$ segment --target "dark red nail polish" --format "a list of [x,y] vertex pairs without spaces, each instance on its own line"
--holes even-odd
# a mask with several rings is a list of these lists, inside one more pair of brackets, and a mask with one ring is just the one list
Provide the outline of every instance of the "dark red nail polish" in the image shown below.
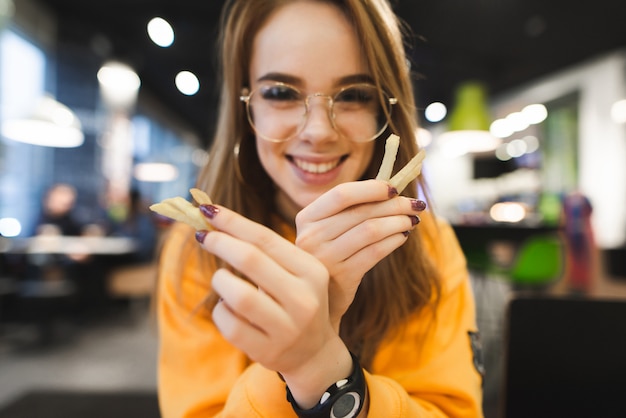
[[389,185],[388,188],[388,194],[389,198],[391,198],[399,194],[396,188]]
[[401,233],[406,237],[408,237],[410,233],[410,231],[405,231]]
[[412,199],[411,202],[411,206],[414,211],[421,211],[425,210],[426,206],[426,204],[424,201],[417,199]]
[[420,217],[418,216],[412,215],[410,216],[409,216],[411,220],[412,226],[414,226],[420,223],[421,221]]
[[200,230],[195,232],[195,238],[198,242],[203,243],[209,231],[205,230]]
[[199,208],[200,212],[207,218],[209,219],[213,219],[219,212],[219,208],[213,205],[200,205]]

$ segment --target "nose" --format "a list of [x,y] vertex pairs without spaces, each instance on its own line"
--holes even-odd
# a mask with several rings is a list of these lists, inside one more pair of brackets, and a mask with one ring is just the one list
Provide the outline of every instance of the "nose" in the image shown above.
[[300,136],[305,139],[312,141],[318,141],[331,139],[335,140],[338,136],[333,119],[332,110],[332,97],[320,94],[316,94],[307,98],[307,116]]

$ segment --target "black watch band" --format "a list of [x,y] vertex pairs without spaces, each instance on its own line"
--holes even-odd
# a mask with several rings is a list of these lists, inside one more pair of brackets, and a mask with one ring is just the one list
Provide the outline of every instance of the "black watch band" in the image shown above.
[[364,374],[359,362],[355,355],[350,352],[353,362],[353,370],[350,376],[337,382],[329,387],[324,393],[319,401],[313,408],[305,410],[300,409],[287,386],[287,399],[291,404],[293,409],[299,418],[353,418],[358,416],[363,406],[366,395],[366,384]]

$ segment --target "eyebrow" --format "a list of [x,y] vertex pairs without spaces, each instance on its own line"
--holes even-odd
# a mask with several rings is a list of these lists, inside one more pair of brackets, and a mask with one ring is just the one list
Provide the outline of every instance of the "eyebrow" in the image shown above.
[[[302,84],[302,80],[299,78],[288,74],[275,72],[270,72],[257,79],[257,82],[266,81],[270,81],[281,82],[297,86]],[[334,84],[337,86],[341,86],[349,84],[355,84],[362,83],[375,84],[371,76],[366,74],[353,74],[338,79]]]

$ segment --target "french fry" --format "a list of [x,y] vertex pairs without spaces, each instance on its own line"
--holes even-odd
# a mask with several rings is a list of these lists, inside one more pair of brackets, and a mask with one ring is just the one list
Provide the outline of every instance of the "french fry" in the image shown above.
[[391,175],[398,151],[400,137],[392,133],[386,140],[384,155],[376,179],[386,181],[400,193],[404,190],[411,181],[418,177],[421,172],[422,162],[425,157],[425,151],[422,150],[415,156],[399,171],[392,177]]
[[[191,226],[197,230],[209,230],[213,229],[204,216],[200,213],[199,209],[190,202],[181,197],[168,198],[159,203],[154,204],[150,206],[150,210],[172,219],[183,222]],[[194,199],[200,204],[211,204],[211,200],[205,193],[198,189],[191,189],[190,191]]]
[[392,133],[386,140],[384,156],[378,173],[376,177],[377,180],[389,181],[390,180],[394,164],[396,159],[397,153],[399,147],[399,143],[400,137]]
[[404,190],[411,181],[418,177],[421,172],[422,164],[425,157],[425,151],[422,149],[397,173],[389,180],[389,184],[393,187],[400,193]]
[[212,202],[210,198],[205,192],[201,190],[196,188],[191,188],[190,192],[195,201],[200,205],[207,204],[209,205],[213,203]]

